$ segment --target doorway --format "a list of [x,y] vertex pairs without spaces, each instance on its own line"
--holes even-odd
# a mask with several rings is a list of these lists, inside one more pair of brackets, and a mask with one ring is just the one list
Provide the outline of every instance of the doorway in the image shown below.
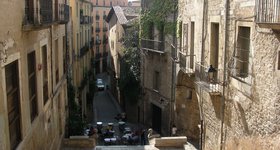
[[161,124],[162,112],[161,108],[153,104],[152,105],[152,125],[153,131],[154,129],[157,133],[161,134]]

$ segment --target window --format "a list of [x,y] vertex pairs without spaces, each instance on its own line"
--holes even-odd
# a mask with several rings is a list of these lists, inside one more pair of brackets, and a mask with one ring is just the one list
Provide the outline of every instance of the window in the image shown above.
[[67,65],[66,52],[66,38],[67,37],[63,36],[63,74],[66,73],[67,69]]
[[217,23],[211,23],[211,29],[210,46],[210,66],[211,64],[214,68],[218,68],[219,48],[219,24]]
[[193,69],[194,69],[194,45],[195,33],[194,35],[195,31],[195,22],[191,22],[191,29],[190,33],[191,31],[190,39],[191,37],[190,42],[190,57],[191,55],[190,60],[190,68]]
[[58,44],[58,40],[55,40],[55,70],[56,84],[58,84],[59,80],[59,61],[58,63],[59,57],[59,51]]
[[110,5],[112,8],[112,1],[110,1]]
[[96,22],[96,28],[99,28],[99,22]]
[[184,24],[183,27],[183,48],[182,52],[186,53],[188,48],[188,24]]
[[78,6],[78,2],[76,2],[76,16],[78,17],[79,10],[78,12],[79,9]]
[[96,6],[98,6],[98,0],[96,0]]
[[21,141],[21,123],[20,104],[20,95],[19,84],[18,67],[18,63],[19,62],[15,61],[5,67],[6,84],[7,104],[9,125],[10,143],[11,149],[16,149],[16,148]]
[[235,55],[236,69],[236,76],[244,78],[248,76],[249,69],[249,65],[250,43],[250,27],[244,27],[240,26],[238,29],[238,33],[236,49]]
[[99,35],[96,35],[96,40],[99,40]]
[[155,71],[154,74],[153,85],[153,89],[158,91],[159,89],[160,80],[159,76],[159,72],[157,71]]
[[36,62],[35,51],[28,54],[28,73],[29,91],[29,96],[30,108],[31,122],[33,121],[38,114],[37,103],[37,94],[36,74]]
[[45,44],[42,48],[42,62],[43,78],[43,99],[45,105],[48,99],[48,67],[47,52],[47,47]]
[[192,98],[192,90],[190,89],[188,89],[186,93],[186,98],[187,100],[191,100]]
[[96,46],[96,54],[99,54],[100,52],[99,46]]
[[105,0],[103,0],[103,6],[105,6]]

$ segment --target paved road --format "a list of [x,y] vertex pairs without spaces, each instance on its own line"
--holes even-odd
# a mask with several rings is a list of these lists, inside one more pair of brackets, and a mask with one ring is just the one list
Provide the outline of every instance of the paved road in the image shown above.
[[95,94],[94,99],[93,105],[94,111],[94,119],[95,123],[100,121],[104,123],[103,124],[111,122],[115,122],[117,121],[113,118],[119,113],[117,108],[114,103],[109,94],[108,91],[104,90],[106,91],[100,91]]
[[[113,118],[119,113],[119,109],[115,101],[107,89],[103,90],[105,91],[100,91],[96,92],[94,97],[93,104],[94,116],[93,123],[100,122],[100,121],[104,123],[103,124],[111,122],[115,122],[117,121]],[[101,78],[106,86],[107,84],[108,86],[108,76],[105,74],[99,74],[95,77],[97,78]]]

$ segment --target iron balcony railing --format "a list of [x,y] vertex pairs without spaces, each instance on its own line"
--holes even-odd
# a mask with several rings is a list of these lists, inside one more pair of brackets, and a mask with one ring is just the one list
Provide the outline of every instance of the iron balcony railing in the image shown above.
[[184,52],[179,52],[179,63],[181,70],[185,72],[186,73],[194,73],[195,71],[195,64],[194,66],[195,55],[190,55],[182,53]]
[[259,23],[267,23],[276,24],[280,24],[280,1],[278,0],[256,0],[256,22]]
[[103,32],[109,31],[108,30],[108,28],[107,27],[103,27]]
[[210,67],[203,66],[200,62],[196,62],[195,65],[195,70],[196,84],[199,86],[203,88],[210,93],[213,93],[220,94],[222,89],[221,79],[220,79],[222,71],[219,70],[215,68],[214,67],[215,71],[210,71],[209,69]]
[[25,4],[25,15],[23,23],[24,26],[30,25],[35,26],[43,26],[51,24],[54,22],[53,7],[53,1],[51,0],[40,0],[38,5],[35,5],[38,7],[34,7],[34,0],[27,0]]
[[100,16],[98,15],[96,15],[96,20],[99,20],[100,18]]
[[141,46],[143,50],[146,50],[155,52],[160,53],[164,53],[165,51],[165,42],[163,41],[159,41],[147,39],[141,39]]
[[80,18],[80,24],[84,24],[85,20],[84,22],[84,16],[81,15]]
[[98,32],[100,32],[100,28],[98,27],[96,27],[95,31]]
[[59,4],[59,12],[58,10],[59,14],[58,17],[59,15],[58,21],[63,24],[70,22],[69,21],[69,5],[65,4]]
[[96,41],[96,45],[100,45],[101,44],[101,40],[97,39]]

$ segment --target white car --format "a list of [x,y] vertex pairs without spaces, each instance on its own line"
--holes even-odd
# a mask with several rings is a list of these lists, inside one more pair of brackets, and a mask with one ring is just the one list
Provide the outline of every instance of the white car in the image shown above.
[[103,90],[105,89],[105,86],[102,79],[97,79],[96,83],[97,89],[102,91]]

